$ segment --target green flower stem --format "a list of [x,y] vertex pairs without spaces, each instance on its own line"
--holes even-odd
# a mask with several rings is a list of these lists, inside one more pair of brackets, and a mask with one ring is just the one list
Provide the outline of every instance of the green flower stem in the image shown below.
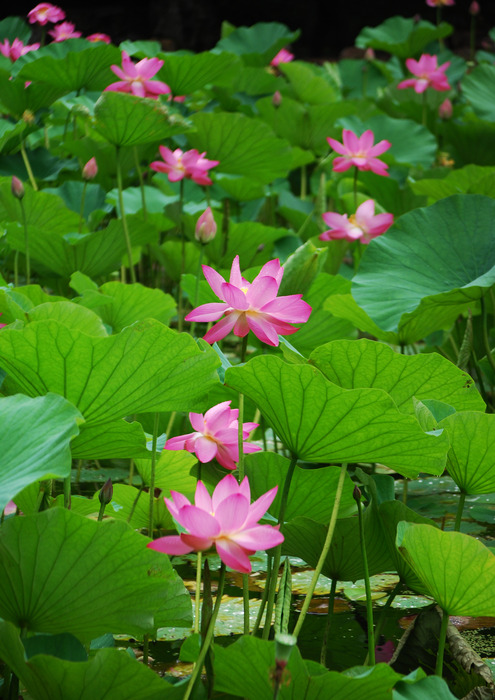
[[[262,638],[267,640],[270,630],[277,585],[281,554],[281,544],[274,549],[273,565],[270,580],[267,584],[269,587],[265,620]],[[295,468],[297,464],[297,457],[293,454],[285,479],[280,505],[278,521],[279,528],[283,525],[285,517],[285,513],[292,479]]]
[[147,211],[145,194],[143,177],[139,161],[138,153],[136,145],[133,149],[134,160],[137,174],[139,179],[141,196],[142,205],[143,213],[143,218],[146,219],[147,217]]
[[373,614],[370,581],[366,550],[364,525],[360,496],[357,500],[360,540],[362,559],[363,564],[366,595],[367,629],[368,627],[368,656],[370,664],[373,666],[375,665],[375,644]]
[[354,206],[356,210],[357,208],[357,194],[358,192],[357,188],[358,184],[358,169],[355,165],[354,170],[353,184],[354,200]]
[[[245,473],[244,461],[243,440],[244,404],[244,395],[239,392],[238,403],[238,451],[239,455],[238,466],[238,474],[239,484],[244,479]],[[249,578],[247,574],[243,574],[242,578],[243,586],[243,606],[244,634],[249,634],[250,619],[249,612]],[[247,346],[247,335],[243,337],[241,348],[241,353],[240,362],[244,364]]]
[[326,623],[322,645],[320,661],[321,665],[326,666],[327,649],[329,633],[333,617],[334,602],[337,583],[337,579],[335,577],[332,581],[330,590],[329,594],[328,605],[328,609]]
[[104,503],[100,503],[100,506],[97,521],[100,522],[104,519],[103,518],[106,506],[106,503],[102,502]]
[[147,666],[148,665],[149,653],[149,644],[150,636],[149,634],[145,634],[143,638],[143,664]]
[[466,493],[461,491],[457,510],[455,523],[454,527],[454,531],[459,532],[460,530],[465,501]]
[[316,587],[317,581],[330,548],[335,528],[347,470],[347,463],[343,463],[341,469],[330,521],[324,545],[303,604],[300,615],[292,635],[297,637],[301,629]]
[[81,199],[80,213],[79,224],[78,232],[81,233],[82,231],[83,222],[84,218],[83,216],[84,212],[85,201],[87,186],[87,181],[85,180],[83,185],[83,189]]
[[183,318],[184,314],[183,309],[182,286],[182,276],[185,271],[186,245],[185,234],[184,234],[182,217],[183,213],[184,189],[184,179],[180,179],[179,213],[179,233],[181,241],[181,267],[177,293],[178,315],[178,331],[182,333],[183,327]]
[[444,653],[445,649],[447,627],[449,621],[449,617],[446,611],[442,609],[442,619],[439,640],[437,656],[435,675],[442,677]]
[[123,197],[123,184],[121,162],[120,148],[116,145],[116,168],[118,192],[118,196],[120,212],[124,233],[131,278],[132,283],[136,283],[136,277],[134,267],[132,263],[132,246],[125,213]]
[[144,483],[141,483],[140,488],[139,486],[138,492],[131,507],[131,509],[127,518],[127,523],[131,523],[130,522],[132,518],[139,499],[144,489]]
[[427,91],[424,91],[422,97],[422,124],[425,128],[427,125]]
[[267,562],[266,583],[264,587],[256,620],[253,629],[251,633],[253,636],[256,635],[259,629],[263,615],[266,606],[269,589],[269,582],[271,577],[272,565],[272,558],[267,554]]
[[[203,258],[204,258],[204,252],[205,244],[201,244],[200,249],[200,254],[196,276],[195,288],[194,299],[194,308],[196,308],[198,304],[199,288],[199,283],[201,274]],[[190,328],[190,333],[193,338],[196,326],[196,322],[192,322]]]
[[306,165],[302,165],[301,168],[301,175],[300,192],[300,196],[301,200],[305,200],[307,193],[307,169]]
[[14,255],[14,286],[17,287],[19,286],[18,281],[18,265],[19,251],[16,251]]
[[154,417],[154,421],[152,443],[151,470],[150,476],[149,493],[149,526],[148,535],[151,539],[153,536],[154,505],[154,491],[155,479],[156,457],[156,451],[158,435],[159,417],[159,413],[155,411]]
[[20,149],[22,158],[30,181],[34,191],[38,191],[38,187],[35,179],[33,173],[27,154],[25,147],[25,143],[22,139]]
[[[388,612],[394,599],[399,593],[403,585],[402,581],[400,579],[394,588],[389,595],[380,615],[379,620],[375,629],[375,640],[379,640],[380,635],[388,615]],[[369,653],[368,653],[365,660],[364,665],[368,665],[369,657]]]
[[214,608],[212,614],[204,640],[196,663],[193,670],[190,680],[182,700],[189,700],[196,682],[202,671],[204,661],[211,644],[213,637],[216,619],[219,611],[223,592],[225,577],[225,564],[222,562],[219,575],[218,585]]
[[495,372],[495,361],[492,355],[491,349],[489,341],[488,326],[488,316],[485,298],[482,296],[480,300],[481,304],[483,323],[483,341],[487,359],[493,372]]
[[200,610],[201,588],[202,560],[202,552],[198,550],[197,555],[196,584],[195,597],[195,612],[194,629],[194,633],[199,634],[200,630]]
[[25,252],[26,262],[26,284],[29,285],[31,280],[30,267],[29,237],[26,216],[23,200],[21,198],[19,201],[21,209],[24,231]]
[[67,510],[71,508],[71,474],[69,474],[64,480],[63,484],[64,488],[64,506]]

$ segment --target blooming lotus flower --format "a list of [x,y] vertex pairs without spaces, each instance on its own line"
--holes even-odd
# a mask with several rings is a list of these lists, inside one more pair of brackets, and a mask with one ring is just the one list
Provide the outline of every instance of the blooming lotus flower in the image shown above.
[[360,240],[363,244],[368,244],[370,240],[384,233],[393,223],[393,215],[389,213],[374,215],[375,203],[373,199],[369,199],[361,204],[357,209],[355,214],[349,217],[345,214],[343,215],[333,212],[329,212],[322,214],[323,221],[332,228],[319,235],[320,240],[325,240],[344,239],[349,241]]
[[426,4],[431,7],[453,6],[455,4],[455,0],[426,0]]
[[202,265],[203,272],[211,288],[223,302],[203,304],[192,311],[184,318],[188,321],[201,322],[209,322],[225,317],[211,328],[204,337],[207,342],[213,343],[225,337],[232,330],[237,337],[245,337],[251,329],[261,341],[273,346],[278,346],[279,340],[278,335],[294,334],[298,329],[293,327],[290,323],[303,323],[307,321],[311,312],[311,307],[302,298],[301,294],[276,297],[283,275],[283,270],[278,259],[272,260],[264,265],[257,277],[250,283],[240,275],[239,256],[235,256],[232,266],[228,284],[221,275],[208,265]]
[[92,42],[103,42],[107,44],[111,44],[111,37],[104,33],[94,33],[86,37],[86,40]]
[[191,179],[199,185],[209,185],[213,183],[207,174],[207,171],[219,164],[219,161],[204,158],[206,152],[200,153],[195,149],[184,152],[178,148],[173,151],[165,146],[160,146],[159,151],[164,161],[155,161],[150,164],[150,168],[158,172],[162,172],[167,174],[170,181],[175,182],[187,178]]
[[[164,449],[175,450],[186,450],[195,454],[200,462],[205,463],[210,462],[215,458],[224,467],[232,470],[236,469],[236,463],[239,459],[238,440],[238,409],[230,409],[230,401],[225,401],[209,409],[205,414],[189,413],[189,419],[196,432],[171,438],[166,443]],[[243,439],[247,440],[251,431],[258,427],[257,423],[245,422],[243,426]],[[260,447],[248,442],[243,442],[243,453],[250,453],[260,450]]]
[[406,59],[406,65],[408,69],[417,78],[410,78],[400,82],[397,87],[403,89],[413,87],[416,93],[420,94],[430,87],[438,91],[445,91],[450,89],[447,76],[445,75],[445,71],[449,66],[451,62],[446,62],[440,66],[437,65],[437,56],[433,55],[423,54],[418,61],[412,58]]
[[172,499],[164,499],[168,509],[174,519],[187,531],[177,536],[166,536],[149,543],[147,547],[167,554],[180,555],[196,551],[205,551],[214,546],[222,561],[231,568],[242,573],[251,573],[251,565],[249,556],[259,550],[271,549],[283,542],[284,538],[276,526],[258,524],[259,519],[263,516],[275,498],[277,487],[275,487],[250,504],[250,489],[247,477],[239,485],[233,475],[229,474],[220,481],[211,496],[202,482],[198,481],[196,489],[194,505],[182,494],[171,490]]
[[287,63],[293,61],[294,55],[286,49],[282,48],[274,57],[270,62],[270,65],[275,67],[282,63]]
[[207,243],[215,238],[217,230],[217,226],[210,206],[208,207],[198,219],[195,229],[195,239],[202,243]]
[[383,140],[373,146],[374,136],[372,130],[366,130],[360,138],[352,131],[345,129],[343,131],[343,144],[330,137],[326,137],[329,145],[342,156],[333,159],[333,170],[336,172],[343,172],[354,166],[363,171],[371,171],[377,174],[387,176],[388,165],[374,156],[380,155],[391,147],[391,143],[387,140]]
[[62,9],[49,3],[40,3],[28,13],[28,17],[29,23],[36,23],[40,25],[45,25],[49,22],[54,23],[64,20],[66,15]]
[[0,53],[14,62],[21,56],[31,51],[36,50],[41,46],[37,43],[30,45],[24,45],[21,39],[15,38],[11,45],[8,39],[6,39],[2,42],[0,42]]
[[122,50],[122,68],[116,65],[111,65],[111,69],[121,80],[112,84],[105,88],[105,91],[113,91],[130,93],[140,97],[145,97],[157,99],[159,94],[167,94],[171,93],[169,86],[164,82],[157,80],[151,80],[162,67],[164,62],[157,58],[144,58],[134,65],[128,54]]
[[57,25],[50,31],[47,33],[53,38],[53,42],[56,43],[64,41],[68,39],[74,38],[78,38],[82,36],[81,32],[75,31],[75,25],[70,22],[63,22]]

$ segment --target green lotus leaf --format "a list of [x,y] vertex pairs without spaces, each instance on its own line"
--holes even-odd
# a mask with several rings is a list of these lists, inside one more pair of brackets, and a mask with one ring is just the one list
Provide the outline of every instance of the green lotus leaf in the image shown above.
[[100,317],[91,310],[70,301],[59,301],[55,302],[48,302],[39,305],[28,311],[26,315],[29,322],[48,320],[49,319],[57,321],[70,328],[72,328],[88,335],[100,337],[107,336],[107,332]]
[[396,16],[388,19],[377,27],[366,27],[361,31],[356,40],[356,47],[365,48],[369,47],[388,52],[403,59],[418,56],[428,44],[436,39],[444,38],[452,33],[453,27],[449,24],[443,22],[436,26],[427,21],[421,20],[417,22],[414,18],[407,18]]
[[110,211],[111,207],[105,204],[106,192],[100,185],[87,182],[86,183],[75,180],[68,180],[58,187],[45,189],[43,193],[50,193],[55,194],[61,197],[69,209],[80,215],[82,199],[82,195],[85,188],[83,217],[87,221],[91,213],[96,210],[103,210]]
[[219,85],[228,85],[236,74],[241,64],[237,56],[225,52],[219,53],[204,52],[197,54],[186,54],[178,55],[174,53],[160,53],[159,57],[164,60],[164,64],[157,77],[169,86],[174,96],[188,95],[210,84]]
[[346,389],[369,387],[382,389],[388,393],[402,412],[413,415],[415,411],[413,399],[434,399],[451,405],[458,411],[474,410],[483,411],[485,407],[483,400],[470,376],[456,367],[452,363],[436,353],[408,356],[396,353],[387,345],[365,339],[355,341],[337,340],[317,348],[311,355],[309,361],[317,367],[332,382]]
[[5,385],[32,396],[45,394],[49,391],[63,395],[78,407],[89,425],[107,423],[138,412],[177,410],[190,410],[217,380],[214,369],[220,364],[214,353],[204,353],[198,350],[194,340],[186,334],[179,334],[152,320],[134,324],[117,335],[98,338],[89,336],[54,321],[32,322],[22,330],[4,329],[0,335],[0,365],[10,373]]
[[[191,499],[194,497],[197,483],[197,475],[193,474],[193,469],[197,462],[196,456],[184,450],[174,451],[164,449],[157,460],[155,467],[155,487],[160,488],[163,492],[163,496],[170,497],[170,491],[174,490],[184,494]],[[139,473],[144,484],[149,486],[151,474],[151,453],[149,453],[149,459],[136,459],[136,468]]]
[[495,582],[495,555],[479,541],[463,533],[450,531],[445,532],[429,525],[406,523],[402,522],[398,525],[396,542],[400,552],[422,583],[423,591],[431,595],[448,615],[469,616],[495,616],[495,604],[492,593]]
[[147,457],[149,453],[146,447],[146,437],[141,424],[135,421],[130,423],[122,419],[105,423],[100,425],[85,425],[80,435],[74,439],[71,445],[73,459],[111,459]]
[[227,37],[223,37],[217,44],[216,49],[240,56],[247,65],[254,66],[266,66],[279,50],[296,40],[300,31],[292,32],[283,24],[275,22],[266,23],[261,22],[249,27],[240,27],[235,29]]
[[495,106],[493,102],[493,86],[495,82],[495,65],[483,64],[476,67],[466,75],[462,81],[461,85],[463,93],[477,115],[486,120],[491,121],[495,121]]
[[120,521],[112,520],[96,522],[61,508],[54,508],[34,515],[12,518],[5,522],[0,532],[0,587],[1,593],[0,614],[3,618],[28,631],[56,634],[69,631],[84,642],[108,632],[142,635],[165,625],[189,626],[191,617],[190,598],[181,580],[172,568],[167,557],[146,548],[147,540]]
[[239,254],[241,270],[263,264],[273,257],[273,243],[277,240],[291,234],[290,230],[280,227],[268,226],[258,222],[230,223],[227,249],[224,253],[224,237],[219,234],[209,243],[206,251],[209,259],[214,262],[218,268],[229,269],[235,256]]
[[476,165],[469,165],[451,172],[444,179],[425,178],[409,184],[411,188],[417,195],[426,195],[431,203],[452,195],[461,193],[470,194],[480,194],[493,197],[495,178],[495,168],[491,167],[484,167]]
[[285,177],[291,166],[291,150],[288,143],[274,137],[272,130],[265,124],[241,114],[217,112],[213,113],[197,113],[191,119],[196,131],[188,135],[190,144],[201,152],[206,152],[206,158],[220,161],[219,170],[223,172],[241,175],[263,183],[269,183],[279,177]]
[[23,78],[11,79],[10,71],[0,69],[0,85],[1,103],[4,107],[4,111],[20,120],[25,112],[33,114],[39,110],[50,106],[65,93],[64,89],[57,85],[52,85],[48,86],[38,82],[34,82],[26,87]]
[[451,446],[447,456],[447,468],[450,475],[464,494],[486,494],[495,492],[495,415],[472,411],[463,411],[451,415],[440,422],[438,427],[444,428],[448,434]]
[[462,121],[457,119],[448,120],[440,126],[439,132],[443,137],[449,152],[458,167],[470,164],[475,164],[481,166],[493,166],[493,154],[495,147],[495,122],[482,120],[475,114],[464,111]]
[[66,478],[70,473],[72,460],[70,446],[71,439],[80,433],[78,425],[82,422],[82,417],[78,410],[61,396],[50,394],[32,399],[22,395],[0,398],[0,429],[2,437],[2,459],[0,465],[0,513],[7,503],[26,487],[35,481],[47,478]]
[[0,22],[0,40],[8,39],[11,43],[15,38],[19,38],[24,43],[28,43],[33,29],[20,17],[7,17]]
[[332,83],[329,79],[329,74],[320,67],[315,64],[295,61],[293,62],[281,64],[280,69],[283,74],[287,77],[299,101],[315,105],[326,105],[340,100],[340,91],[336,82]]
[[[440,201],[429,207],[412,211],[402,217],[388,230],[386,235],[372,241],[363,256],[358,274],[353,278],[352,293],[357,302],[379,327],[386,331],[397,330],[404,315],[413,312],[429,299],[432,305],[451,307],[452,319],[468,304],[481,297],[485,289],[495,283],[495,250],[492,245],[495,202],[490,198],[477,195],[457,195]],[[380,274],[380,286],[376,285],[376,274]]]
[[401,414],[390,397],[382,389],[343,389],[330,382],[314,367],[302,365],[288,365],[275,356],[254,357],[244,366],[227,369],[225,383],[248,396],[256,405],[289,450],[300,459],[311,462],[381,462],[405,475],[416,475],[420,471],[439,475],[444,470],[448,443],[447,437],[424,434],[415,418]]

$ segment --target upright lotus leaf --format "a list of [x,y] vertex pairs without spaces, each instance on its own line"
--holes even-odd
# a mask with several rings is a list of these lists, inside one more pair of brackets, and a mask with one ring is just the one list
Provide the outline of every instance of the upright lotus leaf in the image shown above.
[[45,189],[44,192],[49,192],[57,195],[61,197],[69,209],[76,212],[79,216],[81,208],[83,191],[85,190],[83,216],[86,221],[95,210],[111,211],[111,206],[105,203],[106,193],[102,186],[87,181],[67,180],[58,187],[54,188]]
[[218,235],[208,244],[206,252],[209,260],[213,261],[218,268],[230,269],[234,256],[239,255],[241,269],[244,270],[250,267],[263,264],[274,257],[273,252],[274,242],[279,239],[291,235],[291,231],[282,227],[268,226],[259,222],[244,221],[236,223],[230,221],[227,249],[224,253],[224,236]]
[[476,115],[468,111],[463,113],[463,121],[455,119],[449,120],[442,124],[439,130],[448,146],[457,166],[475,164],[483,166],[493,166],[493,153],[495,146],[495,122],[482,120]]
[[495,168],[493,167],[470,164],[462,168],[451,171],[443,179],[433,178],[425,178],[410,183],[410,186],[414,193],[421,195],[426,195],[429,199],[429,204],[446,197],[456,194],[480,194],[494,197]]
[[39,305],[28,311],[26,315],[29,322],[40,321],[49,319],[57,321],[70,328],[78,330],[85,334],[99,337],[106,336],[107,332],[100,317],[95,313],[89,309],[70,301],[58,301],[53,303],[47,302]]
[[387,345],[365,339],[357,340],[336,340],[319,347],[311,354],[309,362],[317,367],[332,382],[344,388],[351,389],[364,387],[381,388],[389,394],[403,413],[414,415],[415,411],[413,397],[419,400],[434,399],[451,405],[458,411],[472,410],[483,411],[486,407],[471,377],[440,355],[435,353],[407,356],[395,352]]
[[495,555],[478,540],[463,533],[450,531],[446,532],[428,525],[401,522],[398,526],[396,542],[400,552],[422,583],[423,590],[434,598],[440,606],[448,615],[466,616],[495,616],[495,603],[493,595],[495,583]]
[[[457,195],[440,201],[429,207],[412,211],[403,216],[382,236],[372,241],[363,255],[359,270],[352,283],[352,293],[357,302],[379,327],[387,331],[398,330],[403,315],[413,312],[431,296],[435,306],[451,307],[453,317],[468,304],[481,297],[485,289],[491,287],[495,280],[495,249],[493,245],[493,220],[495,216],[495,203],[492,198],[476,195]],[[380,285],[375,284],[377,273],[380,277]]]
[[[334,294],[330,296],[325,300],[323,308],[337,318],[347,321],[352,324],[358,329],[380,340],[394,344],[400,344],[401,341],[398,333],[387,331],[383,331],[358,304],[350,292],[351,285],[349,280],[349,291],[344,289],[339,293]],[[322,339],[322,345],[326,339]]]
[[451,446],[447,456],[447,468],[449,473],[464,494],[486,494],[495,492],[495,415],[471,411],[463,411],[449,416],[440,422],[438,427],[443,428],[448,434]]
[[414,18],[407,18],[396,16],[388,19],[377,27],[366,27],[361,31],[356,40],[356,47],[365,48],[369,47],[390,53],[403,59],[418,56],[428,44],[436,39],[444,38],[452,33],[453,28],[450,24],[443,22],[436,26],[427,21],[421,20],[417,22]]
[[419,471],[440,475],[445,466],[448,441],[445,435],[435,436],[424,433],[414,417],[401,414],[391,399],[382,389],[343,389],[330,382],[314,367],[303,365],[288,365],[275,356],[255,357],[242,367],[234,367],[227,370],[225,378],[227,384],[248,396],[257,406],[289,450],[300,459],[311,462],[380,462],[407,476],[416,476]]
[[31,398],[21,395],[0,398],[0,433],[2,437],[2,458],[0,462],[0,514],[9,501],[32,482],[47,478],[66,478],[70,473],[72,460],[70,442],[79,432],[78,424],[82,423],[82,417],[78,410],[61,396],[47,394],[46,396]]
[[6,112],[17,119],[21,119],[25,112],[32,114],[43,108],[47,108],[63,95],[66,91],[61,87],[56,85],[50,86],[35,81],[26,87],[25,80],[20,78],[12,79],[10,71],[0,69],[0,87],[1,103],[4,107],[3,112]]
[[106,140],[115,146],[133,146],[151,143],[158,143],[175,134],[187,132],[189,128],[187,122],[179,115],[171,112],[167,107],[156,100],[146,99],[123,93],[110,91],[104,92],[95,105],[95,115],[94,128]]
[[0,622],[0,655],[20,680],[33,700],[86,700],[103,697],[107,700],[181,700],[184,693],[184,684],[172,685],[166,682],[157,674],[145,665],[132,658],[126,651],[110,648],[100,649],[89,661],[81,662],[68,661],[45,654],[38,654],[26,660],[24,647],[18,632],[10,622]]
[[125,633],[141,636],[163,626],[189,626],[191,619],[190,597],[167,557],[145,547],[148,540],[121,521],[111,520],[99,522],[83,517],[63,508],[55,508],[33,515],[9,519],[0,529],[0,616],[27,631],[55,634],[68,631],[85,643],[105,633]]
[[122,419],[97,425],[85,425],[80,435],[74,439],[71,445],[73,459],[112,459],[131,458],[135,459],[149,456],[146,444],[146,436],[140,423],[135,421],[130,423]]
[[255,66],[266,66],[279,50],[296,40],[299,35],[299,31],[291,32],[289,28],[280,23],[274,22],[267,23],[261,22],[249,27],[239,27],[218,42],[216,49],[240,56],[246,65]]
[[[366,700],[392,700],[392,687],[402,677],[386,664],[379,664],[371,669],[363,667],[342,673],[328,671],[318,664],[305,662],[302,658],[299,649],[295,645],[287,665],[287,676],[290,672],[291,683],[281,684],[279,696],[280,700],[320,700],[325,697],[334,700],[349,700],[349,698],[366,698]],[[275,643],[245,635],[228,647],[215,646],[214,666],[215,670],[215,688],[226,693],[258,700],[272,700],[274,691],[273,687],[272,672],[275,662]]]
[[226,52],[214,53],[209,51],[196,54],[180,54],[175,53],[159,54],[165,62],[157,77],[164,81],[170,88],[174,96],[188,95],[208,85],[228,85],[236,75],[241,66],[240,60],[234,55]]
[[20,17],[7,17],[0,22],[0,42],[7,38],[11,43],[15,38],[19,38],[24,43],[28,43],[33,29]]
[[[339,478],[339,470],[334,467],[316,468],[307,469],[297,466],[292,477],[290,493],[286,504],[285,521],[289,521],[303,513],[307,517],[319,522],[329,524]],[[253,501],[277,485],[278,491],[269,511],[274,517],[278,517],[282,496],[282,488],[289,466],[289,460],[277,454],[270,452],[259,452],[245,456],[246,473],[249,479]],[[354,484],[347,476],[339,508],[339,518],[354,514],[357,508],[353,496]]]
[[277,178],[286,176],[291,166],[291,149],[288,143],[275,137],[270,127],[258,120],[252,119],[244,115],[224,112],[206,113],[195,113],[191,120],[196,130],[188,135],[191,145],[201,152],[205,151],[208,158],[220,161],[219,169],[223,172],[242,175],[263,183],[269,183]]
[[[184,450],[174,451],[164,449],[157,460],[155,466],[155,487],[161,489],[164,496],[170,497],[170,491],[174,490],[182,493],[192,500],[195,493],[197,482],[197,475],[194,474],[193,469],[197,462],[196,456]],[[144,484],[149,486],[151,475],[151,453],[149,453],[148,458],[136,460],[136,468]]]
[[[82,90],[99,92],[109,85],[115,77],[110,68],[111,64],[120,64],[121,53],[117,47],[103,43],[93,44],[81,39],[81,42],[58,42],[36,52],[32,52],[18,72],[18,79],[36,81],[48,87],[55,86],[63,90],[63,94]],[[46,55],[49,51],[52,55]]]
[[489,121],[495,121],[495,108],[492,97],[493,93],[493,86],[495,82],[495,66],[484,63],[475,68],[465,76],[461,83],[462,91],[468,101],[478,116]]
[[325,105],[332,102],[337,102],[340,98],[340,92],[338,84],[334,81],[329,80],[330,74],[322,68],[316,64],[295,61],[293,62],[281,64],[280,69],[283,74],[287,77],[293,89],[298,100],[304,103]]
[[48,390],[63,395],[78,407],[89,425],[107,423],[138,412],[197,409],[197,403],[217,381],[215,370],[219,363],[215,353],[202,353],[188,334],[179,334],[152,320],[134,324],[117,335],[104,337],[92,337],[53,321],[32,322],[22,330],[5,328],[0,335],[0,365],[10,374],[4,385],[32,396],[47,394]]

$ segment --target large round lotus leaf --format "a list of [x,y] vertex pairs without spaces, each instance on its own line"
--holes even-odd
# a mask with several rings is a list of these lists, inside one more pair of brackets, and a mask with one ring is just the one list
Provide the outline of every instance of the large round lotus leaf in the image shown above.
[[442,200],[431,206],[411,211],[400,218],[385,235],[373,240],[365,252],[358,273],[353,281],[352,293],[357,302],[380,328],[388,331],[397,330],[403,314],[414,312],[426,297],[434,297],[435,306],[451,306],[454,314],[468,303],[482,296],[484,289],[495,283],[495,247],[493,243],[495,231],[495,203],[492,198],[476,195],[457,195]]
[[495,557],[488,548],[479,541],[463,533],[450,531],[446,532],[429,525],[407,523],[403,521],[398,524],[396,543],[401,553],[423,584],[424,591],[433,597],[447,614],[461,616],[495,616],[495,600],[493,594],[495,583]]
[[449,416],[438,425],[448,433],[451,446],[447,457],[448,461],[447,467],[450,475],[462,491],[469,494],[483,494],[495,492],[495,415],[482,413],[474,411],[463,411]]
[[495,103],[493,99],[493,87],[495,80],[495,66],[491,65],[483,64],[478,66],[463,79],[462,84],[462,91],[476,113],[483,119],[491,121],[495,121]]

